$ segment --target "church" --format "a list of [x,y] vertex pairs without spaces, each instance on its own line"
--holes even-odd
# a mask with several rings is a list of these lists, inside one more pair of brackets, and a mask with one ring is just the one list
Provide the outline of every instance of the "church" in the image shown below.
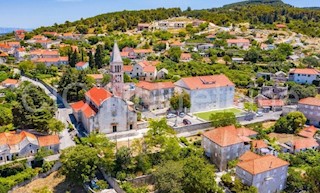
[[137,128],[137,114],[134,109],[132,103],[124,100],[120,97],[124,86],[123,62],[120,53],[117,43],[114,44],[112,55],[110,62],[110,71],[109,73],[111,77],[110,90],[108,89],[98,87],[94,87],[85,93],[85,100],[77,102],[71,105],[74,115],[77,121],[82,123],[84,127],[88,133],[97,132],[106,134],[115,132],[132,130]]

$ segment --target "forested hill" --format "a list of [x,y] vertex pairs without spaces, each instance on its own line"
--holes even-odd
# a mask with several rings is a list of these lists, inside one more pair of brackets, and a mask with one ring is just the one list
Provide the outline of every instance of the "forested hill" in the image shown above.
[[[182,15],[209,21],[221,26],[229,26],[233,23],[234,24],[246,22],[250,22],[252,28],[258,28],[273,29],[276,23],[286,23],[290,30],[307,35],[320,37],[320,10],[312,9],[298,8],[285,4],[281,1],[277,0],[256,0],[252,1],[239,2],[245,7],[238,4],[229,5],[226,7],[202,10],[192,10],[190,9],[183,11],[179,8],[166,9],[162,8],[150,10],[132,11],[126,11],[103,14],[93,17],[72,22],[68,21],[61,25],[56,24],[50,27],[42,27],[35,30],[33,34],[38,34],[44,31],[66,32],[87,33],[99,33],[110,32],[116,30],[121,31],[125,31],[128,29],[134,29],[138,23],[151,22],[157,20],[161,20]],[[283,6],[274,6],[277,4],[281,4]]]
[[235,3],[224,5],[223,8],[229,8],[237,6],[241,6],[254,5],[264,4],[264,5],[281,6],[287,6],[291,7],[291,5],[283,3],[281,0],[245,0],[247,1],[243,1]]

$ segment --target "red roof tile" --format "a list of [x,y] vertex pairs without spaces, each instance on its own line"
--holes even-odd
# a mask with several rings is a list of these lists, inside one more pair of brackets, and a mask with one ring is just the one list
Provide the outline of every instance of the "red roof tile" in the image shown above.
[[232,43],[230,44],[235,43],[249,43],[251,42],[247,39],[229,39],[228,38],[227,43]]
[[320,99],[312,97],[308,97],[308,98],[301,99],[298,103],[300,104],[314,106],[320,106]]
[[283,100],[277,99],[271,99],[273,100],[265,99],[262,99],[258,100],[258,106],[263,107],[279,107],[284,106],[284,104]]
[[86,118],[88,118],[92,117],[96,115],[96,111],[89,105],[86,103],[85,103],[82,108],[81,110],[83,114],[84,114]]
[[131,72],[133,70],[133,66],[131,65],[124,65],[123,67],[123,71],[126,72]]
[[151,91],[154,90],[167,89],[174,88],[174,84],[171,82],[159,82],[153,83],[151,82],[141,81],[135,85],[137,86],[137,87]]
[[316,133],[318,130],[317,128],[313,126],[308,126],[310,127],[306,127],[299,132],[298,135],[304,137],[309,138],[313,138]]
[[156,71],[156,67],[154,66],[147,66],[143,68],[143,72],[152,73]]
[[192,56],[191,55],[190,53],[182,53],[180,57],[180,60],[190,60]]
[[247,161],[256,159],[261,157],[261,156],[250,151],[246,151],[243,155],[239,157],[239,161]]
[[177,83],[181,81],[188,87],[186,88],[192,90],[201,89],[205,89],[222,87],[229,86],[234,86],[234,83],[229,80],[225,75],[213,75],[209,76],[201,76],[193,77],[183,78],[179,81]]
[[60,143],[59,136],[57,135],[47,135],[49,136],[44,136],[38,137],[39,146],[42,147],[53,145],[56,145]]
[[22,133],[8,132],[0,133],[0,144],[6,144],[10,146],[19,144],[22,141],[26,138],[29,138],[35,140],[38,138],[34,135],[25,131],[20,132]]
[[304,138],[300,139],[297,139],[293,141],[294,149],[298,150],[303,149],[315,147],[318,147],[319,145],[316,140],[317,139],[311,138]]
[[281,167],[290,165],[289,164],[289,163],[272,155],[265,155],[265,156],[250,160],[241,162],[238,163],[237,166],[253,175],[254,175],[272,170]]
[[83,102],[85,101],[79,101],[77,102],[72,104],[71,107],[75,112],[77,112],[81,110],[85,103]]
[[258,149],[262,148],[266,148],[269,146],[264,142],[266,141],[260,140],[253,140],[252,143],[252,148]]
[[312,75],[316,75],[320,74],[319,70],[311,68],[305,68],[303,69],[294,69],[290,70],[290,73],[297,74],[303,74]]
[[95,87],[93,87],[93,88],[86,92],[85,94],[95,105],[99,107],[102,103],[104,101],[112,96],[112,94],[103,88]]
[[230,126],[222,127],[210,130],[210,131],[204,133],[203,136],[204,136],[220,146],[224,147],[227,146],[240,143],[247,142],[251,141],[250,137],[249,139],[247,133],[241,133],[241,130],[236,129],[234,125],[232,125]]
[[78,67],[82,67],[88,63],[86,62],[80,61],[82,62],[79,62],[75,65]]
[[14,85],[18,84],[18,80],[14,79],[7,79],[3,81],[2,84],[7,84]]

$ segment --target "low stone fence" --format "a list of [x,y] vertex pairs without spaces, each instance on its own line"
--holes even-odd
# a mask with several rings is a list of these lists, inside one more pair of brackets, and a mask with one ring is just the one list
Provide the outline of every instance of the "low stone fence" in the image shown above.
[[58,161],[58,162],[55,163],[55,164],[48,172],[39,174],[31,179],[29,180],[27,180],[18,184],[11,189],[8,193],[12,193],[15,190],[28,184],[37,179],[41,178],[45,178],[51,174],[53,172],[57,171],[62,165],[62,163]]
[[173,128],[176,132],[177,133],[189,132],[196,131],[202,129],[210,128],[212,127],[211,122],[205,122],[203,123],[194,124],[190,125],[186,125],[181,127],[173,127]]
[[150,174],[151,175],[145,175],[132,179],[127,179],[128,182],[132,183],[137,186],[139,186],[149,184],[154,184],[155,182],[154,176]]
[[101,172],[104,178],[108,183],[111,187],[112,188],[118,193],[127,193],[123,190],[122,190],[116,179],[111,177],[112,176],[108,176],[102,169],[99,169]]

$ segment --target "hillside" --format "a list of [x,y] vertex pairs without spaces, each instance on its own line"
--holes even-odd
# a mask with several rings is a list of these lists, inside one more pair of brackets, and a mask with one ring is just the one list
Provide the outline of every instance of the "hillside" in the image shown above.
[[242,6],[255,5],[259,5],[263,4],[264,5],[281,6],[291,6],[291,5],[283,3],[281,0],[246,0],[248,1],[243,1],[235,3],[224,5],[223,8],[231,8],[237,6]]

